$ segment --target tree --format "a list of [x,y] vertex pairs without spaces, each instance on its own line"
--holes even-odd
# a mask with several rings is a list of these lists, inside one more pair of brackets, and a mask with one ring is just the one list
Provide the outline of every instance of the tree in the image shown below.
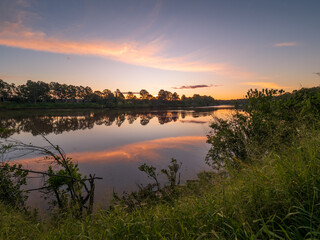
[[143,99],[148,99],[149,95],[150,95],[148,91],[144,89],[143,89],[139,92],[140,94],[140,98]]
[[179,101],[180,99],[179,95],[175,92],[174,92],[172,96],[172,100],[175,101]]
[[[70,101],[75,101],[75,100],[77,96],[77,87],[73,85],[65,85],[64,83],[64,87],[66,88],[66,96],[69,101],[72,100]],[[89,95],[88,94],[86,91],[85,96]],[[91,92],[90,90],[89,92],[92,94],[92,91],[90,88]],[[89,90],[85,89],[87,91]]]
[[167,97],[166,92],[165,90],[161,89],[158,93],[158,98],[157,96],[158,100],[166,100]]
[[103,99],[103,93],[100,91],[94,91],[94,92],[91,97],[90,100],[90,101],[95,102],[101,102]]
[[163,90],[162,88],[158,93],[158,98],[159,100],[163,100],[172,101],[173,99],[173,94],[171,92]]
[[134,93],[129,91],[127,94],[127,99],[132,100],[132,99],[136,99],[136,96],[133,94]]
[[49,86],[50,86],[51,91],[50,91],[53,98],[59,100],[66,100],[67,98],[66,90],[67,90],[65,86],[57,82],[51,82]]
[[15,89],[15,88],[14,84],[11,84],[11,85],[7,83],[1,79],[0,80],[0,102],[3,101],[5,101],[12,97],[13,93]]
[[125,98],[122,92],[118,89],[115,91],[115,97],[121,99],[125,99]]
[[20,91],[24,98],[29,101],[35,103],[39,101],[46,101],[50,99],[50,94],[49,96],[50,90],[49,84],[46,83],[41,81],[35,82],[31,80],[28,80],[26,84],[21,86],[20,87]]
[[104,89],[102,93],[103,95],[104,102],[106,106],[110,106],[110,107],[114,104],[115,100],[114,94],[110,91],[112,90],[106,89]]
[[[247,94],[248,104],[245,108],[246,114],[238,111],[230,118],[226,120],[219,118],[215,118],[211,125],[212,131],[208,136],[207,142],[212,145],[206,158],[206,162],[215,168],[225,168],[225,165],[235,167],[242,165],[250,165],[257,156],[265,154],[271,149],[275,150],[280,146],[286,143],[290,144],[294,138],[298,136],[299,129],[293,123],[298,117],[296,114],[299,108],[290,106],[291,99],[284,104],[276,98],[282,95],[283,90],[265,89],[261,91],[250,89]],[[294,119],[287,118],[294,112]]]

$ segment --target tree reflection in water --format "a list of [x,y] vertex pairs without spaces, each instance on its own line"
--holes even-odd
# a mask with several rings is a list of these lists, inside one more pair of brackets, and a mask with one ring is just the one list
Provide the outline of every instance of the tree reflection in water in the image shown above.
[[132,124],[139,119],[141,125],[147,125],[151,119],[156,118],[158,119],[159,124],[164,124],[172,122],[176,122],[179,118],[183,119],[188,116],[192,116],[193,118],[200,117],[204,117],[210,115],[215,110],[211,109],[201,109],[197,110],[161,110],[144,112],[130,111],[125,112],[123,111],[94,110],[72,111],[42,111],[41,113],[34,111],[18,111],[0,112],[0,128],[10,129],[13,131],[2,133],[0,137],[5,138],[9,137],[15,133],[28,132],[35,136],[41,134],[46,135],[51,133],[58,134],[65,132],[79,130],[90,129],[97,125],[111,126],[114,122],[119,128],[126,121],[130,124]]

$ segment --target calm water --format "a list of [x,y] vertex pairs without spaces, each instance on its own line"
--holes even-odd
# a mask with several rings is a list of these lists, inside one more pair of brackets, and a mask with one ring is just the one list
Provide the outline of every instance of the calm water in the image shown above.
[[[8,137],[41,146],[47,145],[41,135],[45,135],[52,143],[57,144],[63,148],[67,155],[79,163],[80,171],[84,174],[94,173],[104,180],[97,180],[96,193],[96,203],[103,206],[107,205],[110,201],[113,189],[118,192],[137,190],[137,184],[144,183],[148,181],[145,175],[138,170],[138,166],[144,163],[152,164],[159,169],[166,167],[169,163],[171,158],[175,158],[182,163],[181,174],[181,180],[194,179],[200,171],[211,169],[205,163],[204,159],[210,147],[206,142],[206,134],[210,132],[209,124],[214,116],[226,118],[231,115],[231,109],[199,108],[191,110],[153,110],[131,111],[90,110],[70,111],[22,111],[13,111],[0,113],[0,127],[14,129],[13,133],[1,138]],[[10,155],[4,159],[22,163],[25,168],[36,170],[45,170],[49,163],[42,158],[34,155],[29,155],[21,157]],[[44,206],[40,193],[34,192],[29,199],[29,204],[40,208]],[[29,182],[30,187],[38,187],[40,182],[34,179]]]

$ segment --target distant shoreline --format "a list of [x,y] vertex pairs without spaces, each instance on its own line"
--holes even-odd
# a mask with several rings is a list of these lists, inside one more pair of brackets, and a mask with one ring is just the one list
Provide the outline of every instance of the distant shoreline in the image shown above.
[[26,110],[52,110],[50,109],[59,110],[78,110],[103,109],[108,110],[108,109],[112,110],[139,109],[173,109],[177,108],[182,109],[207,108],[215,108],[224,109],[235,108],[235,105],[231,104],[229,105],[225,104],[219,105],[212,105],[208,106],[204,105],[191,106],[173,105],[163,105],[159,106],[141,105],[123,105],[112,107],[108,107],[100,104],[92,103],[7,103],[3,102],[5,103],[0,103],[0,111],[8,111],[17,110],[21,111]]

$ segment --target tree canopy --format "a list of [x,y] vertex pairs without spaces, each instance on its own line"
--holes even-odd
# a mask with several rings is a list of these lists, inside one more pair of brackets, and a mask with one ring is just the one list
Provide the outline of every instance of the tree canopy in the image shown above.
[[186,97],[184,94],[181,98],[176,92],[172,92],[162,89],[159,91],[157,96],[151,95],[146,89],[142,89],[138,92],[131,91],[124,93],[117,89],[113,92],[108,89],[94,91],[88,86],[79,86],[63,84],[56,82],[46,83],[42,81],[36,81],[29,80],[24,84],[16,86],[15,84],[10,84],[0,79],[0,102],[32,103],[71,103],[97,103],[107,107],[128,106],[126,107],[137,106],[154,107],[161,106],[206,106],[215,104],[215,100],[210,96],[201,96],[196,94],[192,97]]

